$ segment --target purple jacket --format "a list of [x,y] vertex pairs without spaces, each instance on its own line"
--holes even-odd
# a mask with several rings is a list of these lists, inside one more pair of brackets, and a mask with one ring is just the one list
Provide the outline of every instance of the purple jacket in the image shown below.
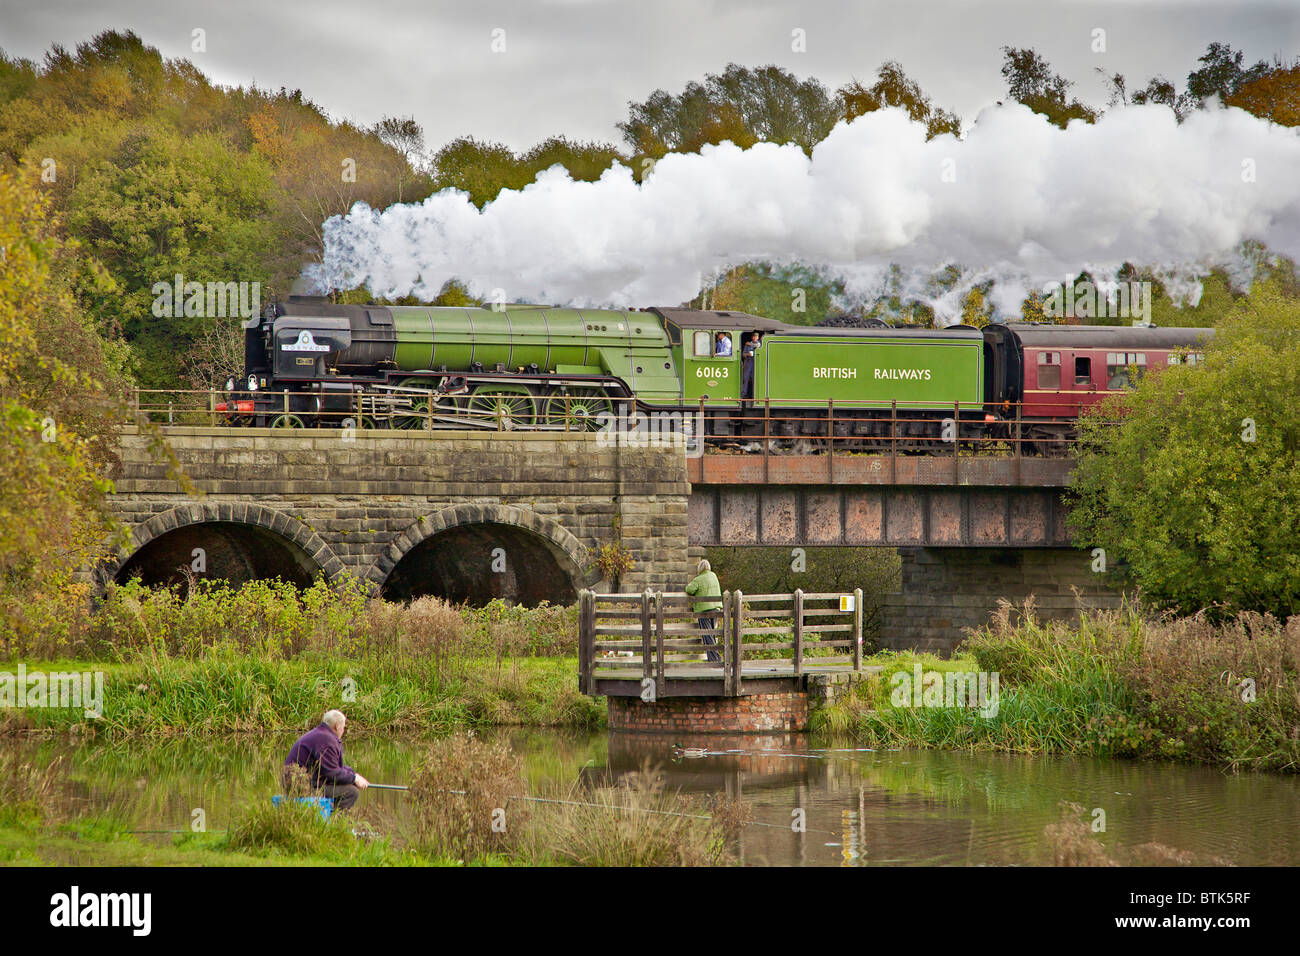
[[354,769],[342,763],[343,751],[341,740],[328,725],[322,723],[296,740],[285,762],[286,767],[296,763],[309,771],[312,786],[318,788],[328,784],[342,785],[353,784],[355,777]]

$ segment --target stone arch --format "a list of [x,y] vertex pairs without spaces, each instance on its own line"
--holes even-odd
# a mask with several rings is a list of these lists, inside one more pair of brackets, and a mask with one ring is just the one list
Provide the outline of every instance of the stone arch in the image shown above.
[[154,515],[132,528],[130,543],[95,571],[96,583],[101,591],[138,555],[151,543],[171,533],[188,527],[207,524],[216,525],[249,526],[270,535],[295,549],[331,581],[345,569],[343,563],[317,534],[301,521],[275,509],[258,504],[204,501],[188,503]]
[[587,569],[588,550],[577,537],[555,520],[521,507],[498,504],[463,504],[449,507],[422,517],[413,522],[394,539],[379,555],[367,573],[366,580],[373,587],[379,589],[386,587],[401,562],[428,541],[459,528],[498,525],[524,532],[538,540],[567,579],[575,594],[580,589],[594,585],[598,579],[597,572]]

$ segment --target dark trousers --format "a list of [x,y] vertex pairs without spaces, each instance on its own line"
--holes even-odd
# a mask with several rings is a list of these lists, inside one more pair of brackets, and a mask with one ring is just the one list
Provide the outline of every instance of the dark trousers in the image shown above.
[[361,790],[354,784],[341,785],[337,784],[325,784],[321,789],[321,796],[333,799],[335,810],[342,811],[350,809],[357,801]]
[[[716,646],[717,642],[713,633],[711,633],[715,628],[716,618],[711,616],[701,616],[696,620],[700,629],[706,632],[702,636],[703,643],[708,646]],[[713,650],[706,650],[707,659],[712,662],[722,662],[722,657],[718,652]]]
[[[360,789],[354,784],[338,784],[326,783],[319,787],[307,787],[307,795],[320,795],[334,800],[334,810],[346,810],[355,805],[359,797]],[[302,794],[301,786],[296,786],[294,771],[296,767],[286,766],[282,778],[284,789],[288,795]],[[301,778],[305,783],[306,775],[304,771]]]

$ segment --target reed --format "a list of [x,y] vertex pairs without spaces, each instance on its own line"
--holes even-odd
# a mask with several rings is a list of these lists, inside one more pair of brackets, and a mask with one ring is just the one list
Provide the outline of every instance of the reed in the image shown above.
[[[1200,615],[1186,618],[1151,617],[1135,606],[1084,615],[1076,624],[1039,621],[1030,602],[1018,609],[1004,604],[989,626],[971,634],[953,661],[893,654],[879,658],[885,670],[861,686],[852,696],[818,715],[820,729],[851,734],[875,745],[1172,759],[1229,768],[1294,772],[1300,768],[1300,617],[1284,624],[1266,616],[1249,614],[1217,624]],[[919,661],[925,669],[997,672],[1000,684],[996,713],[988,716],[968,707],[896,707],[890,697],[892,674],[910,669]]]

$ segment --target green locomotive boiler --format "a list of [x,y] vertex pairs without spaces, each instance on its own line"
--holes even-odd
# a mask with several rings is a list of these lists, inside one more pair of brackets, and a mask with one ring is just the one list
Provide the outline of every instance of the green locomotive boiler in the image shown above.
[[[617,410],[699,412],[710,436],[824,436],[831,418],[836,435],[871,442],[892,433],[921,445],[938,437],[946,422],[955,423],[961,437],[984,433],[1019,396],[1021,354],[1016,337],[1004,326],[915,330],[808,328],[737,312],[660,308],[622,311],[521,306],[470,308],[334,305],[322,299],[295,297],[271,305],[257,326],[246,329],[244,380],[228,382],[229,396],[219,409],[239,423],[276,427],[322,426],[547,429],[595,429]],[[748,361],[744,352],[757,332],[758,344]]]

